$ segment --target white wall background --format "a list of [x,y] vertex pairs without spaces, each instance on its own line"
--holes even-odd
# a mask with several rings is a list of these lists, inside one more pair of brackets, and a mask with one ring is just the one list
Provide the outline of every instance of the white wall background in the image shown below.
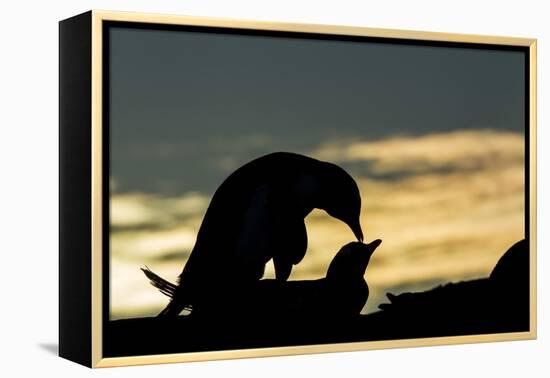
[[[1,172],[0,219],[1,256],[0,275],[0,375],[7,377],[51,375],[83,376],[180,377],[231,375],[246,377],[361,376],[481,377],[548,376],[550,348],[547,305],[549,278],[547,254],[550,242],[544,231],[549,229],[549,203],[545,195],[549,188],[548,168],[550,135],[547,127],[549,111],[549,92],[548,69],[550,62],[548,12],[545,1],[429,1],[425,0],[379,1],[234,0],[230,1],[203,0],[157,1],[22,1],[1,3],[0,62],[0,164]],[[448,32],[535,37],[539,39],[539,98],[539,154],[538,191],[539,236],[538,240],[539,336],[538,341],[528,341],[316,355],[110,369],[93,372],[55,356],[57,329],[58,162],[57,106],[58,21],[92,8],[311,23],[323,23]]]

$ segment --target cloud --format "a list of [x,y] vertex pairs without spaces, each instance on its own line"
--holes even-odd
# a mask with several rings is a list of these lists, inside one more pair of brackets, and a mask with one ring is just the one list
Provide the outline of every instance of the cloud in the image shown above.
[[203,213],[207,207],[210,199],[209,196],[192,192],[181,196],[167,197],[152,194],[136,193],[115,193],[111,198],[111,225],[116,228],[130,228],[144,226],[164,226],[176,223],[180,220],[195,216]]
[[[313,151],[312,155],[338,163],[354,162],[349,172],[356,178],[363,198],[362,223],[368,241],[380,237],[384,242],[373,256],[366,275],[372,293],[365,311],[374,311],[388,290],[423,290],[440,283],[487,276],[498,259],[512,243],[524,237],[524,173],[523,136],[515,133],[480,130],[433,134],[417,137],[403,137],[372,141],[337,142],[323,145]],[[111,234],[112,286],[111,316],[116,317],[148,316],[161,310],[167,300],[147,282],[139,268],[146,263],[157,273],[173,281],[183,269],[211,195],[194,193],[171,197],[142,193],[120,193],[113,196],[111,211],[114,227]],[[324,277],[329,263],[341,246],[354,239],[349,227],[316,209],[306,219],[309,243],[308,251],[303,261],[294,268],[290,279],[311,279]],[[390,179],[370,173],[409,172]],[[274,277],[273,268],[269,263],[265,277]]]
[[173,253],[181,253],[182,258],[186,257],[191,250],[195,242],[198,228],[193,225],[184,224],[172,228],[157,230],[151,230],[143,229],[124,232],[113,232],[111,236],[111,250],[113,255],[144,263],[150,262],[156,259],[166,259],[167,255],[173,257]]
[[349,162],[366,161],[371,163],[369,167],[373,173],[382,173],[406,171],[411,172],[422,172],[430,170],[445,168],[464,169],[476,169],[481,166],[496,165],[506,165],[510,163],[522,162],[524,154],[523,136],[517,133],[488,130],[477,130],[475,131],[458,131],[447,133],[437,133],[416,137],[397,137],[375,141],[361,141],[350,143],[343,142],[327,143],[312,152],[312,155],[324,160],[336,162]]

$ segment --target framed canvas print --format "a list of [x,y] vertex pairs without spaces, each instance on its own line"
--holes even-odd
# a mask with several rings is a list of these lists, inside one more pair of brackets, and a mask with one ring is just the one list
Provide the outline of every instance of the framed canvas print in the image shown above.
[[536,338],[536,206],[536,40],[519,38],[465,35],[306,24],[290,24],[159,15],[91,11],[60,22],[60,178],[59,355],[89,367],[96,367],[477,342]]

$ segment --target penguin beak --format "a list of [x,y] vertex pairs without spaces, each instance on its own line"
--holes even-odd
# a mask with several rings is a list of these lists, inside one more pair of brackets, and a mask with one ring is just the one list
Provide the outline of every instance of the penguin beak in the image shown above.
[[353,222],[349,224],[349,225],[351,229],[358,241],[363,242],[364,237],[363,234],[361,226],[359,222],[359,220],[355,221],[357,222]]
[[382,242],[382,240],[381,239],[377,239],[368,244],[368,245],[372,251],[373,253]]
[[381,239],[377,239],[367,244],[366,245],[368,249],[368,257],[370,260],[370,258],[375,251],[382,242],[382,240]]

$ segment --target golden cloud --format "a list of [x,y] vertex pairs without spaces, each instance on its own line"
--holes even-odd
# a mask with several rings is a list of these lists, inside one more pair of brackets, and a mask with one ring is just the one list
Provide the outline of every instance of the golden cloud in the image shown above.
[[126,193],[116,194],[111,196],[111,225],[115,227],[132,227],[156,225],[165,225],[172,224],[184,218],[199,215],[203,213],[207,207],[210,199],[208,196],[192,192],[181,196],[171,197],[165,197],[153,194],[135,193]]
[[504,164],[522,161],[524,154],[523,136],[517,133],[488,130],[478,130],[474,131],[458,131],[446,133],[438,133],[415,137],[397,137],[376,141],[365,141],[350,143],[328,143],[313,151],[312,155],[320,159],[334,162],[355,161],[372,161],[370,169],[375,173],[398,171],[415,171],[422,172],[428,169],[447,167],[463,169],[476,169],[480,166],[491,165],[497,163]]

